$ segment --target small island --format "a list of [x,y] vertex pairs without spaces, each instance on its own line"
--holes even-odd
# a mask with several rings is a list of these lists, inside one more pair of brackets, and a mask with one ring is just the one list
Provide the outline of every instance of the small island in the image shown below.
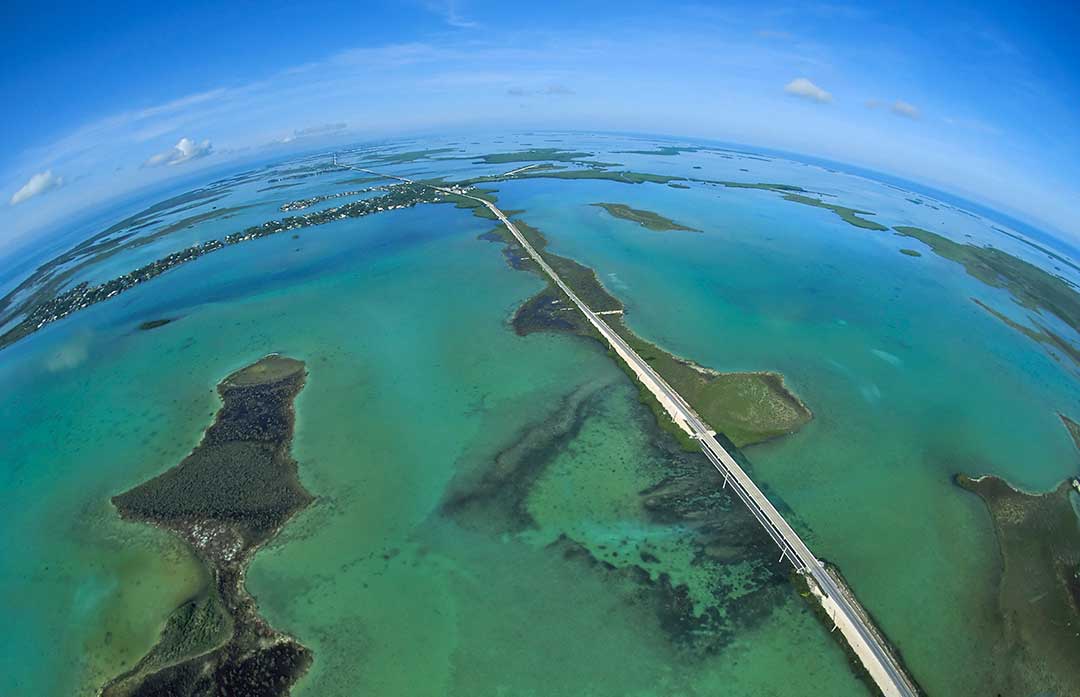
[[634,222],[650,230],[657,231],[680,231],[701,232],[697,229],[683,225],[652,211],[633,208],[625,204],[600,202],[589,205],[601,208],[614,217]]
[[257,613],[257,605],[244,586],[245,572],[255,552],[276,534],[290,517],[310,504],[313,499],[298,479],[297,464],[290,454],[294,425],[293,401],[306,382],[304,362],[272,354],[228,376],[217,387],[224,404],[198,446],[175,467],[111,499],[122,518],[164,528],[190,545],[206,570],[207,583],[202,591],[175,610],[167,621],[157,644],[131,669],[108,683],[102,690],[102,697],[147,697],[165,695],[208,697],[221,694],[267,697],[287,696],[294,682],[307,671],[312,659],[310,651],[288,635],[274,629]]
[[[0,350],[12,344],[50,324],[87,307],[112,298],[175,268],[228,247],[287,231],[292,231],[340,220],[361,217],[381,212],[413,207],[422,203],[446,202],[447,195],[427,185],[403,183],[388,187],[386,194],[315,211],[264,222],[227,235],[222,238],[199,243],[167,255],[134,270],[96,285],[83,281],[61,291],[62,285],[54,281],[30,295],[27,300],[9,308],[7,314],[0,314],[0,324],[21,315],[22,319],[0,334]],[[0,313],[10,303],[14,293],[30,287],[45,273],[40,270],[0,301]]]
[[915,239],[926,245],[938,256],[961,265],[967,274],[990,287],[999,288],[1009,293],[1017,305],[1035,314],[1029,318],[1033,326],[1025,326],[982,302],[974,300],[980,307],[1011,328],[1080,365],[1080,350],[1073,340],[1035,318],[1047,313],[1052,314],[1075,332],[1080,332],[1080,293],[1068,281],[1029,262],[994,247],[956,242],[942,235],[914,226],[895,226],[894,230],[896,235]]
[[159,318],[156,319],[145,321],[139,324],[137,328],[141,331],[148,331],[165,326],[175,321],[177,318]]
[[[766,371],[725,373],[709,369],[669,352],[637,335],[623,320],[624,304],[604,287],[592,269],[574,260],[547,251],[547,239],[541,231],[516,218],[514,224],[557,273],[593,311],[604,316],[608,324],[674,388],[683,395],[702,418],[737,447],[744,447],[798,431],[813,418],[813,413],[785,383],[782,374]],[[596,340],[606,347],[606,343],[563,294],[549,281],[543,289],[518,308],[512,321],[515,331],[522,336],[536,332],[555,332],[575,334]],[[502,225],[484,234],[483,239],[503,242],[508,263],[517,270],[530,271],[547,279],[513,236]],[[652,411],[659,427],[672,435],[687,452],[699,452],[699,445],[677,426],[649,390],[635,381],[639,388],[639,397]],[[621,368],[626,369],[622,361],[616,361]],[[476,206],[477,213],[487,209]]]

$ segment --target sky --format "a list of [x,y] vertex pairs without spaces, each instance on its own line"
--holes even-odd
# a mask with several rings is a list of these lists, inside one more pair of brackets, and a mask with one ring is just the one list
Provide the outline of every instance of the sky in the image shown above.
[[994,207],[1077,245],[1080,233],[1080,3],[874,1],[846,2],[677,2],[402,0],[396,2],[76,3],[8,1],[0,10],[0,94],[5,95],[0,132],[0,255],[62,231],[78,213],[138,190],[241,161],[339,143],[469,129],[563,129],[641,132],[717,140],[811,155],[915,180]]

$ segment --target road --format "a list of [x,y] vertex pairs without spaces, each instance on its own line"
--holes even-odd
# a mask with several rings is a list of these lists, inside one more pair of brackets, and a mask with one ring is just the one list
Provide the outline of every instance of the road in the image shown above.
[[[801,538],[730,454],[715,438],[715,432],[704,423],[689,404],[596,313],[589,308],[546,262],[516,227],[496,205],[480,197],[450,188],[428,185],[441,192],[464,197],[483,204],[511,233],[536,264],[563,292],[665,408],[676,423],[697,440],[708,459],[724,478],[726,486],[730,485],[781,550],[781,559],[787,558],[798,571],[811,576],[825,596],[822,603],[830,615],[886,697],[916,697],[919,693],[891,656],[819,559],[814,556]],[[351,167],[360,171],[409,183],[413,180],[361,168]]]

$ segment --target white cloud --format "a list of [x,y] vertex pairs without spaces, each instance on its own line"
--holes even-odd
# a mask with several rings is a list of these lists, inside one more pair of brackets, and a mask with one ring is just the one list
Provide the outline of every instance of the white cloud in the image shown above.
[[821,103],[828,103],[832,101],[832,95],[806,78],[796,78],[787,84],[784,89],[786,93],[816,102]]
[[33,197],[47,192],[63,185],[63,178],[53,175],[52,170],[45,170],[47,171],[35,174],[18,190],[13,194],[10,200],[10,205],[16,205],[25,201]]
[[[198,168],[204,161],[168,166],[135,171],[149,156],[186,136],[213,139],[213,161],[239,160],[244,150],[303,135],[302,126],[347,120],[357,139],[377,139],[400,133],[481,126],[571,128],[586,123],[614,130],[626,128],[710,137],[803,151],[912,176],[928,176],[932,162],[903,160],[921,149],[899,145],[918,136],[956,145],[955,166],[936,183],[975,188],[973,157],[999,158],[1002,150],[1036,146],[1004,137],[990,143],[991,126],[977,126],[963,104],[940,103],[911,127],[880,135],[897,116],[886,116],[900,90],[882,70],[872,78],[847,72],[852,56],[801,35],[797,17],[747,19],[729,27],[721,23],[731,12],[721,12],[715,20],[673,35],[651,26],[616,26],[600,35],[586,29],[544,33],[538,26],[525,35],[437,27],[442,33],[424,33],[429,43],[368,44],[301,65],[257,76],[258,80],[187,95],[162,104],[139,104],[13,154],[0,171],[2,190],[10,197],[34,171],[64,173],[64,191],[47,199],[48,205],[11,206],[0,241],[0,255],[85,206]],[[697,65],[668,97],[700,91],[725,109],[723,118],[642,105],[635,92],[616,89],[622,70],[644,87],[671,90],[670,76],[662,67],[679,58]],[[1004,200],[1080,234],[1067,197],[1021,200],[1021,175],[1030,174],[1015,157],[1000,169],[1014,174],[1013,187],[990,181],[979,193]],[[811,74],[831,85],[876,83],[880,94],[894,96],[859,114],[819,103],[825,91],[808,79]],[[579,95],[572,99],[543,94],[548,85],[571,85]],[[857,142],[848,137],[848,128],[860,124],[874,133]],[[458,4],[466,18],[487,22],[472,5]],[[735,50],[715,52],[718,31]],[[788,41],[777,31],[791,24],[794,34]],[[1050,174],[1031,175],[1031,188]],[[427,25],[442,24],[442,17],[431,14]],[[118,175],[113,173],[117,163],[130,163]],[[644,47],[627,56],[625,45]],[[844,105],[853,99],[850,92],[842,92]],[[769,29],[756,37],[753,30],[762,26]],[[1055,154],[1064,162],[1066,147]],[[895,153],[885,144],[897,142]]]
[[901,100],[897,100],[891,105],[891,110],[894,114],[917,120],[921,115],[919,109],[910,103]]
[[426,6],[428,10],[441,16],[448,25],[455,28],[466,29],[478,26],[476,22],[466,19],[458,13],[457,4],[454,0],[427,1]]
[[892,104],[888,104],[876,99],[870,99],[865,102],[866,107],[873,110],[884,108],[888,108],[893,114],[916,120],[921,118],[921,111],[915,106],[902,100],[896,100]]
[[200,143],[185,137],[179,140],[177,144],[170,149],[152,156],[144,163],[144,167],[152,167],[164,165],[175,165],[206,156],[212,153],[212,146],[209,140],[204,140]]

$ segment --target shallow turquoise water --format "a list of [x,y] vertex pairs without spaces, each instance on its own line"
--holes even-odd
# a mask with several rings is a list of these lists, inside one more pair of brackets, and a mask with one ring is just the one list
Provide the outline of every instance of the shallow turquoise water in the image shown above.
[[[718,370],[779,370],[815,412],[815,420],[801,433],[748,451],[758,477],[777,499],[790,506],[816,554],[837,562],[930,693],[985,695],[995,668],[986,658],[998,634],[993,616],[997,554],[989,519],[978,500],[950,484],[955,472],[995,473],[1026,489],[1045,490],[1077,472],[1078,456],[1055,412],[1077,413],[1080,387],[1070,371],[970,302],[973,296],[998,307],[1010,303],[1006,296],[966,276],[960,267],[930,254],[914,259],[896,252],[917,242],[849,227],[830,213],[786,202],[767,192],[736,196],[716,189],[688,191],[653,187],[640,193],[625,185],[588,183],[568,191],[543,181],[501,185],[500,204],[529,211],[522,217],[548,234],[553,250],[586,262],[628,304],[627,322],[644,337]],[[705,230],[703,234],[652,232],[586,205],[594,201],[629,202]],[[882,217],[887,223],[922,223],[917,209]]]
[[[307,361],[310,381],[299,397],[295,452],[305,484],[318,497],[253,564],[248,582],[269,620],[316,650],[316,664],[296,694],[700,694],[781,695],[808,683],[818,695],[865,695],[839,651],[797,597],[777,595],[774,606],[715,656],[692,660],[678,650],[628,585],[566,562],[547,546],[566,530],[594,552],[623,538],[663,553],[680,583],[701,584],[688,561],[686,530],[639,524],[634,493],[662,463],[629,383],[603,353],[587,342],[559,336],[516,337],[506,323],[516,306],[540,287],[539,280],[506,267],[497,245],[475,239],[490,224],[447,206],[427,206],[307,229],[215,253],[69,318],[8,349],[0,362],[0,476],[15,504],[4,507],[0,615],[21,629],[19,643],[4,653],[0,692],[67,696],[120,670],[148,649],[167,612],[201,583],[194,562],[159,534],[116,521],[108,497],[177,463],[193,447],[218,405],[213,387],[225,374],[275,350]],[[1029,489],[1046,489],[1077,470],[1077,456],[1054,412],[1080,413],[1080,388],[1074,375],[970,302],[973,296],[1003,308],[1011,301],[930,253],[914,260],[896,251],[919,243],[849,227],[829,212],[792,204],[768,192],[541,180],[498,185],[501,205],[547,233],[553,250],[588,263],[628,307],[628,322],[643,336],[714,369],[779,370],[816,414],[803,433],[748,450],[755,474],[820,555],[837,562],[931,694],[983,695],[993,684],[995,541],[981,502],[950,484],[953,472],[995,473]],[[562,405],[579,393],[594,394],[578,428],[553,454],[529,501],[538,527],[527,534],[463,527],[440,512],[454,477],[481,469],[530,431],[547,429]],[[617,156],[640,170],[722,178],[746,176],[827,189],[842,204],[868,207],[888,224],[918,224],[980,239],[999,239],[986,223],[954,211],[913,204],[893,189],[803,166],[698,153],[679,157]],[[280,203],[327,190],[321,180],[257,196],[263,203],[235,219],[189,230],[161,244],[175,249],[273,216]],[[705,230],[702,234],[650,232],[586,204],[623,201]],[[402,173],[505,171],[521,164],[477,167],[456,161],[398,166]],[[140,321],[177,316],[178,321],[150,332],[135,330]],[[218,206],[251,200],[258,184],[246,184]],[[109,264],[120,271],[146,259],[131,254]]]
[[[73,694],[84,680],[90,687],[145,652],[169,609],[198,587],[190,560],[174,550],[172,564],[162,563],[158,539],[148,539],[132,553],[117,547],[139,527],[114,522],[107,497],[181,460],[217,408],[213,386],[220,377],[271,350],[307,360],[311,378],[298,400],[297,456],[305,483],[320,499],[254,562],[248,582],[271,621],[311,645],[319,658],[297,694],[352,694],[356,684],[380,694],[490,694],[509,688],[516,694],[551,694],[550,656],[561,652],[559,689],[582,688],[582,694],[696,694],[718,684],[742,684],[748,694],[772,694],[786,679],[784,665],[803,666],[838,694],[862,694],[839,653],[795,597],[717,659],[685,665],[643,609],[634,610],[593,572],[566,565],[539,540],[465,531],[435,513],[453,474],[480,467],[530,423],[544,421],[569,391],[591,385],[613,391],[603,399],[619,412],[587,421],[617,447],[579,453],[580,466],[619,460],[630,468],[649,451],[625,413],[644,415],[625,376],[593,345],[553,335],[517,338],[505,323],[515,307],[539,287],[538,280],[507,268],[496,245],[475,239],[488,225],[450,207],[431,207],[326,226],[297,240],[269,237],[256,252],[236,248],[205,258],[107,304],[93,307],[13,348],[1,371],[6,390],[3,439],[9,489],[27,504],[5,509],[5,529],[34,531],[34,545],[14,538],[5,542],[4,613],[36,631],[6,657],[5,690],[33,694]],[[178,321],[150,332],[135,331],[138,321],[176,315]],[[121,642],[112,626],[121,617],[132,626]],[[154,586],[133,596],[133,582]]]

